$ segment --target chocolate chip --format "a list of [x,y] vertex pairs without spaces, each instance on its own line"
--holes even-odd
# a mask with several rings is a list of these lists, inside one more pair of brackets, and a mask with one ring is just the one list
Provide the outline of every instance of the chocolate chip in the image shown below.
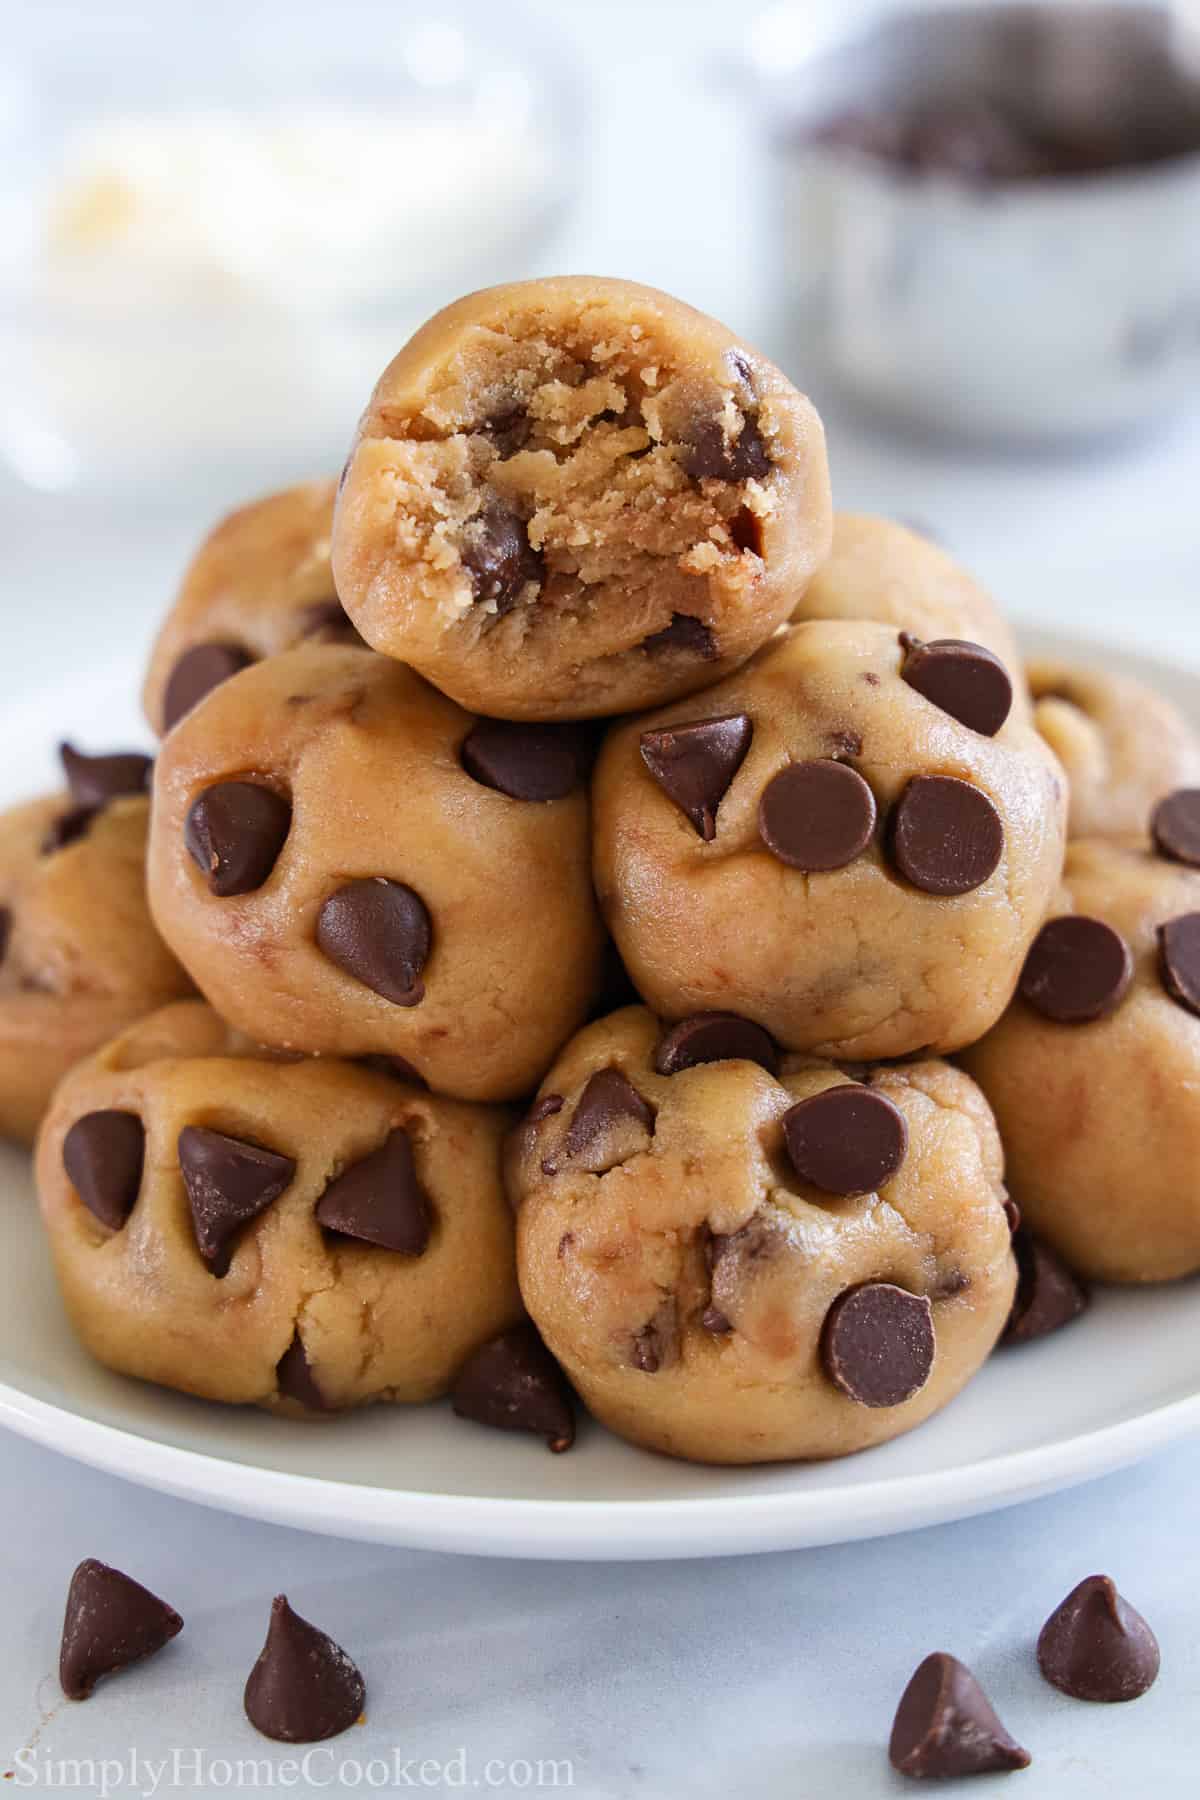
[[1075,1024],[1093,1021],[1113,1011],[1126,993],[1133,976],[1133,958],[1127,941],[1104,921],[1083,915],[1070,915],[1051,920],[1042,927],[1026,958],[1018,986],[1022,997],[1042,1015],[1057,1022]]
[[211,894],[223,898],[244,894],[261,888],[272,873],[291,828],[292,810],[289,802],[269,787],[246,781],[225,781],[209,787],[193,803],[185,824],[185,844],[192,858],[204,874]]
[[306,640],[311,639],[334,643],[344,647],[369,648],[346,613],[339,599],[335,597],[328,600],[314,603],[302,608],[299,619],[299,637]]
[[41,855],[51,855],[82,839],[88,832],[92,823],[102,809],[94,806],[75,806],[57,817],[49,827],[39,846]]
[[523,449],[531,434],[532,426],[527,410],[523,406],[515,405],[487,419],[478,430],[492,440],[500,460],[506,460]]
[[116,798],[143,794],[149,789],[153,766],[152,758],[143,754],[131,752],[89,756],[78,751],[71,744],[64,742],[58,748],[72,798],[79,808],[99,809]]
[[904,681],[930,702],[972,730],[989,737],[996,735],[1009,715],[1013,697],[1012,682],[1003,664],[988,648],[962,640],[942,639],[924,643],[906,633],[902,639],[907,651],[901,673]]
[[85,1114],[74,1122],[63,1139],[62,1155],[65,1172],[85,1205],[105,1225],[114,1231],[122,1228],[138,1197],[145,1157],[145,1131],[140,1117],[127,1111],[106,1109]]
[[889,1744],[889,1761],[898,1772],[913,1778],[942,1778],[1025,1769],[1032,1758],[1007,1732],[970,1669],[948,1653],[932,1653],[918,1666],[903,1694],[897,1710]]
[[317,1221],[328,1231],[410,1256],[420,1256],[428,1246],[433,1216],[428,1198],[418,1180],[410,1141],[405,1129],[394,1129],[380,1148],[350,1166],[327,1186],[316,1207]]
[[1200,867],[1200,789],[1179,789],[1165,796],[1153,810],[1150,829],[1157,850],[1165,857],[1195,867]]
[[169,731],[212,690],[250,665],[254,659],[239,646],[225,643],[208,643],[195,646],[184,653],[175,665],[166,685],[163,704],[164,731]]
[[693,1015],[671,1028],[660,1040],[655,1055],[655,1070],[662,1075],[671,1075],[700,1064],[732,1060],[741,1060],[759,1064],[771,1074],[777,1073],[778,1055],[772,1039],[762,1027],[736,1013],[709,1011]]
[[1088,1291],[1056,1253],[1019,1223],[1019,1214],[1013,1232],[1013,1250],[1018,1266],[1018,1285],[1002,1341],[1011,1344],[1032,1341],[1050,1334],[1069,1324],[1083,1312],[1089,1303]]
[[650,774],[670,800],[681,810],[705,842],[715,838],[717,813],[721,803],[749,749],[754,727],[746,713],[701,720],[641,733],[639,751]]
[[677,1361],[679,1352],[679,1333],[677,1307],[674,1299],[668,1299],[661,1304],[652,1318],[633,1336],[630,1352],[630,1360],[633,1367],[643,1373],[656,1374]]
[[939,896],[957,896],[978,888],[991,876],[1000,862],[1004,845],[1003,826],[993,802],[976,786],[954,777],[918,776],[909,781],[892,815],[889,839],[892,856],[902,875],[918,889]]
[[253,1143],[205,1127],[187,1126],[178,1135],[178,1156],[190,1207],[196,1240],[203,1261],[214,1275],[221,1278],[229,1271],[235,1239],[243,1228],[284,1192],[295,1176],[295,1160]]
[[640,647],[649,653],[678,652],[697,656],[705,660],[714,660],[718,654],[715,638],[710,626],[692,615],[673,613],[669,624],[664,628],[646,637]]
[[654,1131],[655,1112],[619,1069],[610,1066],[593,1074],[584,1088],[567,1131],[557,1151],[542,1161],[543,1173],[555,1175],[566,1161],[574,1162],[586,1172],[599,1174],[647,1148]]
[[287,1743],[312,1743],[336,1736],[355,1724],[362,1714],[366,1692],[363,1677],[351,1658],[327,1635],[295,1613],[282,1594],[274,1599],[265,1645],[248,1678],[244,1694],[244,1709],[251,1724],[266,1738]]
[[127,1575],[91,1557],[78,1564],[69,1587],[60,1649],[59,1674],[64,1695],[74,1700],[88,1699],[99,1679],[155,1654],[180,1632],[184,1621],[172,1608]]
[[722,420],[718,417],[705,417],[694,421],[683,443],[682,467],[692,479],[715,479],[732,482],[764,478],[770,474],[772,465],[754,413],[747,413],[739,435],[731,442],[727,440]]
[[502,1430],[525,1431],[544,1437],[552,1452],[561,1453],[571,1448],[576,1434],[571,1387],[532,1324],[521,1324],[475,1349],[459,1372],[452,1394],[453,1411],[460,1417]]
[[1016,1202],[1007,1196],[1003,1202],[1003,1209],[1010,1232],[1010,1236],[1015,1236],[1021,1224],[1021,1211]]
[[281,1396],[295,1401],[310,1411],[327,1411],[326,1404],[314,1376],[298,1328],[290,1345],[278,1362],[276,1369],[276,1383]]
[[760,838],[773,855],[789,866],[809,873],[839,869],[855,859],[870,842],[876,822],[876,804],[871,788],[855,770],[836,760],[823,759],[788,764],[769,782],[760,799],[758,822]]
[[1095,1574],[1079,1583],[1048,1618],[1037,1639],[1037,1661],[1046,1680],[1072,1697],[1095,1702],[1122,1702],[1138,1698],[1152,1686],[1160,1670],[1160,1653],[1156,1638],[1144,1618],[1121,1597],[1110,1577]]
[[545,577],[544,560],[530,545],[526,526],[518,515],[497,502],[486,508],[464,527],[460,549],[460,560],[471,581],[475,602],[493,605],[498,614],[505,614],[515,605],[526,585],[532,582],[540,585]]
[[936,1347],[930,1299],[880,1280],[849,1289],[835,1300],[826,1315],[821,1342],[823,1364],[832,1382],[851,1400],[872,1408],[890,1408],[908,1401],[924,1387],[932,1369]]
[[318,920],[317,943],[327,957],[356,980],[396,1005],[412,1008],[423,1000],[425,989],[420,976],[431,952],[431,918],[422,900],[411,887],[380,877],[356,880],[339,889],[323,903]]
[[733,1329],[731,1322],[723,1312],[714,1306],[709,1306],[703,1313],[701,1317],[702,1328],[713,1335],[728,1335]]
[[908,1149],[908,1129],[903,1113],[882,1094],[858,1084],[832,1087],[797,1103],[784,1114],[782,1123],[788,1155],[800,1179],[829,1193],[848,1196],[872,1193],[898,1173]]
[[553,1093],[543,1096],[534,1103],[526,1116],[525,1125],[536,1126],[548,1118],[557,1115],[563,1109],[564,1097],[560,1094]]
[[0,907],[0,965],[4,962],[7,955],[11,934],[13,921],[11,910],[6,907]]
[[568,728],[482,719],[476,724],[462,745],[460,757],[464,770],[478,783],[519,801],[546,802],[562,799],[582,783],[584,772],[584,746],[579,733]]
[[1177,916],[1157,929],[1160,975],[1164,986],[1170,997],[1187,1010],[1200,1017],[1200,911]]

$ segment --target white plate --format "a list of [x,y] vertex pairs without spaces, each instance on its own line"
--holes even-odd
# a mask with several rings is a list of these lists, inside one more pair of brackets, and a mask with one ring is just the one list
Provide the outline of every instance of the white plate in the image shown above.
[[[0,1271],[0,1422],[69,1456],[143,1484],[214,1506],[313,1530],[421,1548],[536,1558],[679,1557],[760,1551],[863,1538],[964,1516],[1045,1493],[1131,1462],[1200,1425],[1200,1283],[1190,1282],[1144,1292],[1103,1291],[1083,1320],[1054,1338],[997,1354],[962,1396],[929,1424],[892,1444],[834,1464],[738,1470],[692,1467],[631,1449],[589,1423],[571,1454],[552,1458],[535,1440],[501,1434],[455,1419],[447,1407],[372,1410],[326,1426],[289,1423],[253,1411],[220,1408],[121,1379],[92,1364],[70,1336],[54,1287],[24,1157],[0,1153],[5,1226]],[[28,745],[46,742],[60,723],[97,749],[132,731],[132,671],[126,667],[8,713],[0,727],[1,800],[26,792],[50,776],[50,761],[31,767]],[[1120,656],[1121,666],[1148,675],[1200,717],[1200,677]],[[1042,637],[1030,647],[1096,662],[1097,650]]]

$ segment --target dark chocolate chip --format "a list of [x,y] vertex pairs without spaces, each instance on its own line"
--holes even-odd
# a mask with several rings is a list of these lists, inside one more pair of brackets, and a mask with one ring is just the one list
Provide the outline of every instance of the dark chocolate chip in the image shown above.
[[1011,1197],[1006,1197],[1002,1205],[1011,1236],[1015,1236],[1021,1225],[1021,1214],[1019,1206]]
[[1152,1686],[1160,1670],[1160,1653],[1156,1638],[1144,1618],[1121,1597],[1110,1577],[1095,1574],[1081,1581],[1046,1620],[1037,1642],[1038,1664],[1045,1679],[1072,1697],[1095,1702],[1122,1702],[1138,1698]]
[[1018,1284],[1003,1341],[1010,1344],[1033,1341],[1057,1331],[1081,1315],[1089,1303],[1088,1291],[1056,1253],[1019,1223],[1019,1214],[1013,1232],[1013,1250],[1018,1264]]
[[930,702],[972,730],[989,737],[996,735],[1009,715],[1013,697],[1012,682],[1003,664],[988,648],[957,639],[941,639],[926,643],[905,634],[907,652],[901,673],[904,681]]
[[587,1172],[598,1174],[646,1148],[654,1130],[654,1111],[619,1069],[610,1066],[593,1074],[584,1088],[565,1135],[557,1151],[541,1163],[544,1174],[555,1175],[565,1162],[574,1161]]
[[640,647],[650,653],[677,652],[697,656],[704,660],[714,660],[718,654],[715,637],[710,626],[692,615],[673,612],[669,625],[645,638]]
[[1102,920],[1082,915],[1070,915],[1050,920],[1040,931],[1026,958],[1019,983],[1020,995],[1043,1016],[1060,1023],[1075,1024],[1093,1021],[1113,1011],[1127,991],[1133,976],[1133,958],[1128,944],[1120,934]]
[[729,534],[736,548],[743,552],[749,551],[760,558],[764,554],[763,520],[748,507],[742,507],[728,522]]
[[316,639],[346,647],[369,648],[346,613],[339,599],[335,596],[328,600],[310,604],[302,609],[299,619],[299,636],[303,639]]
[[531,1324],[520,1324],[476,1349],[460,1370],[451,1395],[456,1415],[498,1429],[530,1432],[545,1438],[549,1449],[558,1454],[570,1449],[575,1439],[575,1420],[571,1390],[562,1371]]
[[693,1015],[671,1028],[660,1040],[655,1054],[655,1069],[661,1075],[671,1075],[700,1064],[740,1059],[758,1064],[774,1075],[778,1067],[778,1055],[772,1039],[762,1027],[736,1013],[709,1011]]
[[684,442],[682,464],[691,479],[716,479],[728,482],[738,482],[750,479],[761,480],[770,474],[772,465],[754,413],[747,413],[738,437],[730,443],[726,437],[722,420],[718,417],[700,418],[693,423]]
[[1159,853],[1173,860],[1195,867],[1200,867],[1200,789],[1179,789],[1165,796],[1154,809],[1151,821],[1151,833]]
[[246,781],[225,781],[207,788],[192,805],[185,824],[185,843],[190,855],[205,876],[210,892],[222,898],[244,894],[261,888],[272,873],[291,828],[292,810],[289,801],[265,785]]
[[280,1395],[297,1402],[309,1410],[318,1412],[327,1410],[326,1404],[315,1378],[298,1329],[296,1329],[290,1346],[279,1360],[276,1369],[276,1381]]
[[479,429],[494,445],[500,460],[506,460],[523,449],[531,434],[532,426],[527,410],[523,406],[515,405],[486,420]]
[[196,1240],[203,1262],[216,1277],[223,1277],[229,1270],[235,1240],[242,1229],[283,1193],[295,1177],[295,1160],[264,1147],[205,1127],[187,1126],[178,1135],[178,1156],[190,1206]]
[[836,760],[822,759],[788,764],[769,782],[760,799],[758,821],[760,837],[772,854],[787,865],[808,872],[831,871],[845,866],[855,859],[870,842],[876,822],[876,804],[871,788],[857,771]]
[[563,1109],[564,1097],[560,1094],[553,1093],[543,1096],[534,1103],[526,1116],[525,1125],[536,1126],[548,1118],[557,1115]]
[[99,1110],[78,1118],[64,1136],[62,1152],[65,1171],[84,1204],[102,1223],[114,1231],[122,1228],[138,1197],[145,1156],[145,1130],[139,1116],[123,1110]]
[[73,800],[79,808],[99,809],[118,797],[143,795],[150,786],[153,764],[149,756],[134,752],[87,756],[65,742],[60,745],[59,752]]
[[384,877],[359,879],[339,889],[324,902],[318,920],[317,943],[327,957],[356,980],[396,1005],[410,1008],[420,1003],[426,993],[420,976],[430,954],[432,932],[429,912],[412,888]]
[[92,823],[102,808],[93,806],[76,806],[61,814],[52,822],[40,844],[40,854],[51,855],[82,839],[88,832]]
[[180,1632],[184,1621],[172,1608],[127,1575],[91,1557],[78,1565],[69,1586],[60,1650],[59,1673],[63,1693],[72,1700],[88,1699],[99,1679],[155,1654]]
[[729,1334],[733,1328],[731,1322],[721,1310],[714,1306],[709,1306],[704,1312],[701,1317],[702,1328],[711,1334],[719,1336]]
[[584,746],[579,733],[568,728],[483,719],[478,721],[462,745],[460,756],[463,768],[478,783],[519,801],[546,802],[562,799],[580,785],[584,775]]
[[832,1382],[851,1400],[872,1408],[890,1408],[904,1403],[920,1392],[928,1380],[934,1363],[935,1339],[930,1300],[884,1281],[866,1283],[843,1292],[831,1305],[823,1327],[821,1345],[824,1366]]
[[918,1666],[903,1694],[897,1710],[889,1744],[889,1761],[899,1773],[914,1778],[945,1778],[1025,1769],[1032,1758],[1006,1731],[972,1672],[948,1653],[932,1653]]
[[1170,997],[1187,1010],[1200,1017],[1200,912],[1193,912],[1176,917],[1157,928],[1160,975],[1164,986]]
[[940,896],[957,896],[979,888],[995,871],[1003,855],[1004,839],[1002,823],[993,802],[977,786],[954,777],[918,776],[909,781],[892,815],[889,838],[892,857],[904,878],[923,891]]
[[317,1221],[328,1231],[410,1256],[420,1256],[428,1246],[432,1224],[432,1208],[417,1176],[411,1143],[405,1129],[394,1129],[380,1148],[350,1166],[327,1186],[316,1207]]
[[5,960],[10,942],[13,921],[11,910],[6,907],[0,907],[0,965]]
[[163,704],[164,730],[169,731],[212,690],[250,665],[254,659],[239,646],[225,643],[207,643],[194,646],[180,657],[167,681]]
[[847,727],[827,732],[826,740],[833,758],[837,759],[848,758],[852,759],[861,756],[863,748],[863,740],[860,733]]
[[881,1093],[857,1084],[832,1087],[798,1102],[783,1115],[783,1130],[790,1161],[801,1180],[832,1194],[851,1196],[873,1192],[895,1175],[903,1163],[908,1147],[908,1129],[903,1113]]
[[327,1635],[295,1613],[283,1594],[273,1601],[269,1628],[264,1647],[248,1678],[244,1694],[244,1708],[249,1721],[265,1738],[288,1743],[312,1743],[342,1734],[362,1716],[366,1692],[363,1677],[351,1658]]
[[715,838],[718,809],[749,749],[754,727],[746,713],[701,720],[641,733],[639,751],[650,774],[670,800],[684,813],[704,841]]
[[523,589],[529,582],[540,584],[546,578],[543,557],[530,544],[525,524],[517,514],[497,502],[486,508],[464,527],[459,558],[470,579],[476,603],[492,604],[499,615],[508,612],[517,602]]

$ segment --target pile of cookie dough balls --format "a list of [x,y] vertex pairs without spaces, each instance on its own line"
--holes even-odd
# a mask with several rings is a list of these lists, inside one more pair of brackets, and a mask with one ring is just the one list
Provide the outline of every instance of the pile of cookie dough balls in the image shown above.
[[1089,1280],[1164,1280],[1200,1264],[1200,745],[1168,703],[1119,678],[1021,663],[996,604],[945,550],[891,520],[833,513],[821,421],[784,375],[723,327],[668,296],[621,281],[563,278],[498,288],[460,300],[423,327],[381,375],[340,477],[266,497],[223,520],[198,551],[154,647],[143,694],[158,756],[65,754],[70,793],[0,821],[0,1125],[37,1142],[41,1209],[66,1309],[86,1349],[122,1374],[305,1421],[448,1396],[462,1419],[571,1447],[578,1402],[635,1445],[722,1465],[834,1457],[880,1445],[948,1405],[1003,1339],[1027,1343],[1078,1316]]

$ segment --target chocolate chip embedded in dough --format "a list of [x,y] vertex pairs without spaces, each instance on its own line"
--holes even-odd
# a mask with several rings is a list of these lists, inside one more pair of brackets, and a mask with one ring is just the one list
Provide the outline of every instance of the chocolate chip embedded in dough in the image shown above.
[[223,1278],[230,1267],[235,1241],[243,1227],[259,1215],[288,1188],[296,1172],[295,1160],[262,1146],[205,1127],[187,1126],[179,1133],[178,1154],[199,1253],[212,1274]]
[[428,1246],[432,1227],[432,1207],[417,1175],[410,1139],[405,1129],[395,1129],[378,1149],[352,1164],[327,1186],[316,1206],[317,1220],[325,1229],[346,1237],[409,1256],[420,1256]]
[[251,665],[254,659],[240,646],[224,643],[207,643],[194,646],[183,654],[177,662],[167,682],[163,703],[164,731],[169,731],[216,687]]
[[903,1113],[881,1093],[857,1084],[836,1086],[796,1103],[782,1118],[784,1137],[790,1161],[801,1180],[832,1194],[850,1197],[875,1191],[895,1175],[904,1161],[908,1145],[908,1129]]
[[912,1676],[899,1703],[889,1743],[889,1761],[899,1773],[914,1778],[942,1778],[1018,1770],[1028,1767],[1032,1758],[1007,1732],[970,1669],[948,1653],[935,1653],[925,1658]]
[[339,889],[324,902],[318,918],[317,944],[327,957],[349,975],[394,1004],[409,1008],[420,1003],[426,993],[421,975],[430,954],[432,935],[430,916],[421,898],[412,888],[381,876],[356,880]]
[[955,897],[979,888],[994,873],[1003,855],[1004,837],[1000,815],[990,798],[973,784],[953,777],[919,776],[909,781],[893,812],[888,836],[892,857],[902,876],[922,891],[942,897]]
[[1047,1619],[1037,1641],[1038,1664],[1045,1679],[1072,1697],[1095,1702],[1124,1702],[1138,1697],[1151,1688],[1159,1672],[1160,1654],[1157,1640],[1144,1618],[1122,1598],[1110,1577],[1096,1574],[1080,1582]]
[[759,804],[759,835],[776,859],[805,872],[830,871],[844,867],[860,855],[872,839],[876,821],[876,804],[871,788],[857,771],[831,758],[788,764],[767,785]]
[[79,808],[100,809],[116,798],[145,794],[149,786],[153,768],[152,758],[142,753],[122,752],[91,756],[78,751],[67,741],[58,748],[72,799]]
[[1157,850],[1164,856],[1192,867],[1200,867],[1200,789],[1178,789],[1161,799],[1153,811],[1150,830]]
[[842,1293],[831,1305],[823,1327],[821,1345],[823,1364],[831,1380],[849,1399],[872,1408],[889,1408],[902,1404],[921,1392],[934,1366],[935,1342],[931,1304],[927,1296],[914,1294],[889,1282],[867,1282]]
[[102,808],[88,805],[73,807],[58,816],[51,824],[40,843],[39,850],[41,855],[48,856],[56,853],[85,837]]
[[542,1171],[553,1176],[568,1162],[588,1173],[600,1174],[648,1148],[654,1129],[655,1112],[621,1071],[612,1066],[595,1072],[588,1081],[577,1104],[569,1126],[557,1150],[543,1160]]
[[1011,1237],[1018,1268],[1018,1285],[1003,1337],[1005,1344],[1029,1342],[1053,1333],[1070,1323],[1085,1311],[1089,1303],[1089,1291],[1050,1247],[1039,1240],[1019,1222],[1019,1214]]
[[739,714],[699,720],[645,732],[640,737],[640,753],[648,771],[665,794],[690,821],[700,837],[709,842],[715,837],[718,809],[750,747],[754,727],[748,715]]
[[778,1069],[778,1053],[771,1037],[761,1026],[733,1012],[707,1011],[693,1015],[668,1030],[660,1040],[655,1053],[655,1069],[661,1075],[672,1075],[701,1064],[732,1060],[747,1061],[758,1064],[773,1075]]
[[202,792],[188,811],[184,834],[187,851],[204,875],[210,892],[221,899],[259,890],[271,876],[292,826],[292,809],[288,800],[262,783],[237,780],[217,783]]
[[575,1437],[575,1419],[571,1390],[562,1371],[531,1324],[522,1324],[480,1346],[466,1361],[456,1380],[452,1396],[453,1409],[459,1416],[498,1429],[529,1432],[544,1437],[550,1450],[558,1454],[570,1449]]
[[755,415],[747,412],[737,437],[731,441],[727,439],[722,418],[705,416],[694,421],[683,444],[682,467],[693,480],[714,479],[729,482],[739,482],[751,479],[762,480],[771,473],[772,464]]
[[314,1375],[298,1328],[290,1345],[278,1362],[276,1369],[276,1382],[281,1396],[294,1400],[309,1410],[318,1412],[329,1410]]
[[905,682],[934,705],[970,729],[989,737],[996,735],[1011,712],[1013,694],[1012,681],[1000,659],[983,646],[959,639],[940,639],[925,643],[904,633],[906,654],[901,673]]
[[704,660],[714,660],[718,654],[716,641],[711,627],[701,620],[689,614],[674,613],[668,625],[645,638],[640,647],[650,653],[677,652],[695,655]]
[[362,1716],[366,1689],[362,1675],[347,1653],[323,1632],[295,1613],[283,1595],[274,1599],[266,1642],[245,1685],[244,1708],[251,1725],[271,1740],[292,1743],[312,1743],[343,1733]]
[[525,523],[518,515],[497,502],[482,511],[463,528],[460,560],[469,577],[476,603],[492,607],[501,615],[511,610],[528,584],[541,584],[545,577],[544,559],[530,544]]
[[1200,912],[1193,912],[1176,917],[1158,927],[1159,967],[1162,983],[1170,997],[1186,1010],[1200,1017]]
[[74,1122],[64,1137],[62,1151],[64,1168],[79,1197],[99,1221],[114,1231],[122,1229],[139,1195],[145,1152],[145,1129],[139,1116],[124,1110],[106,1109],[85,1114]]
[[585,747],[579,732],[570,728],[480,719],[463,743],[459,755],[464,770],[478,783],[516,800],[542,803],[564,798],[582,783],[585,771]]
[[63,1693],[72,1700],[87,1700],[99,1679],[155,1654],[182,1630],[183,1620],[177,1612],[148,1590],[123,1573],[91,1557],[80,1563],[73,1574],[67,1598],[60,1650],[59,1673]]
[[1023,998],[1042,1015],[1059,1023],[1078,1024],[1094,1021],[1113,1011],[1127,992],[1133,976],[1133,954],[1124,938],[1104,921],[1084,915],[1069,915],[1051,920],[1043,926],[1026,957],[1018,987]]

